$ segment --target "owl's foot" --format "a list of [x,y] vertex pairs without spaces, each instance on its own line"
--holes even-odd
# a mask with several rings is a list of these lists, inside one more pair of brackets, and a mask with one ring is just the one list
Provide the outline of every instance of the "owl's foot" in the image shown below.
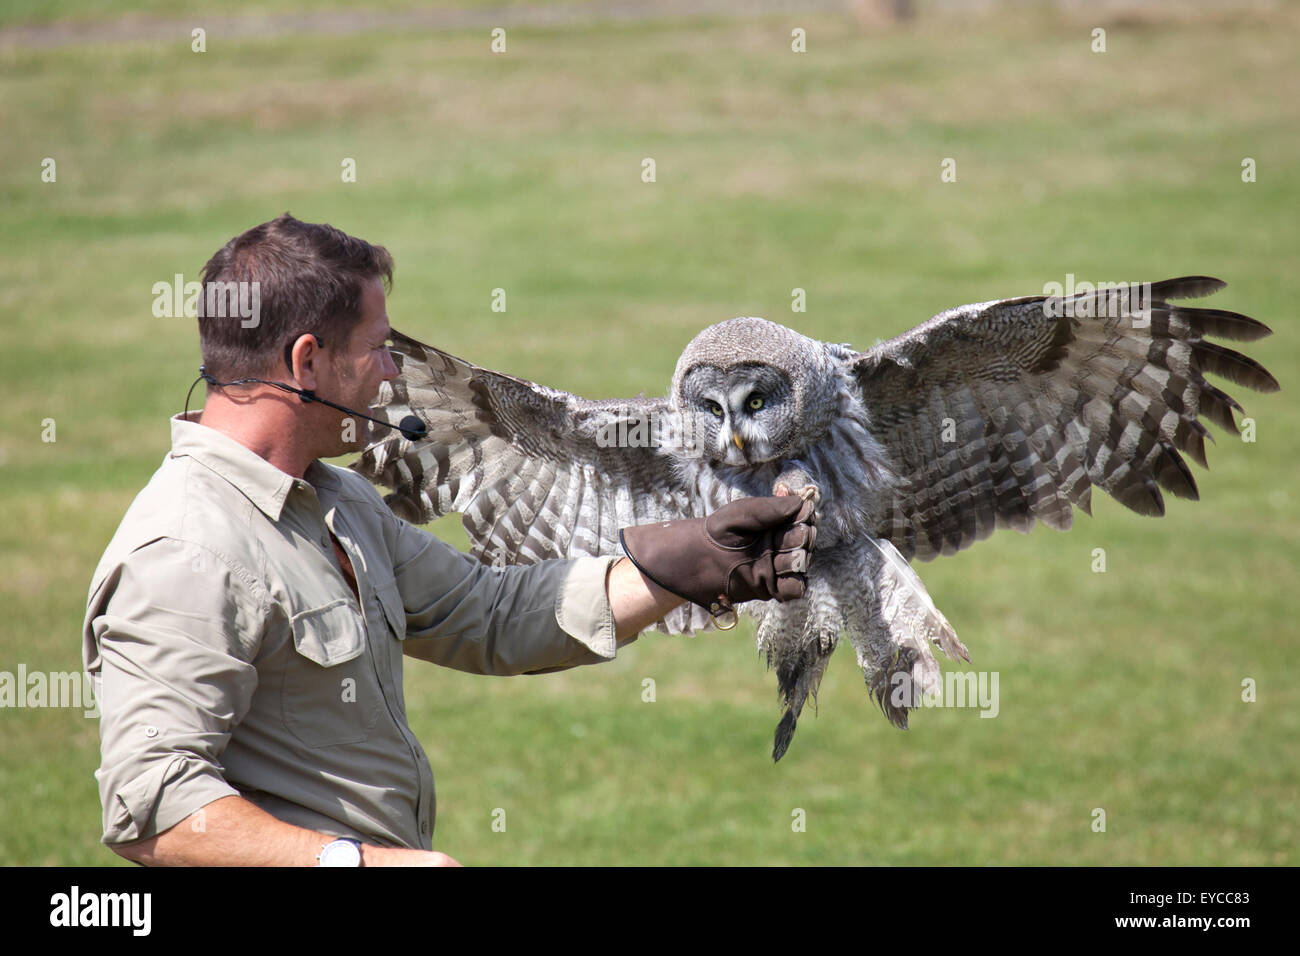
[[807,501],[812,500],[815,509],[820,506],[822,496],[818,486],[801,468],[791,467],[781,473],[774,484],[773,495],[778,496],[796,495]]
[[815,627],[809,628],[805,625],[805,630],[795,647],[786,647],[775,661],[779,692],[786,710],[775,732],[773,759],[778,762],[787,750],[794,735],[798,719],[806,702],[811,698],[815,707],[817,690],[838,638],[838,631]]
[[895,666],[877,669],[865,677],[869,693],[891,724],[901,730],[909,730],[908,713],[914,704],[911,692],[911,668],[914,657],[905,651],[900,652]]
[[820,504],[821,498],[819,488],[812,484],[805,485],[797,490],[793,490],[784,483],[778,482],[774,489],[774,496],[783,496],[796,495],[806,501],[811,500],[815,508]]

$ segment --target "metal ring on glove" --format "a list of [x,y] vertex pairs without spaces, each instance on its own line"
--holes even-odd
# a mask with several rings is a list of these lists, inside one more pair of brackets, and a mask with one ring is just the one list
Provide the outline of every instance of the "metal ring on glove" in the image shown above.
[[715,625],[720,630],[731,630],[738,624],[738,616],[734,608],[721,594],[710,606],[709,611]]

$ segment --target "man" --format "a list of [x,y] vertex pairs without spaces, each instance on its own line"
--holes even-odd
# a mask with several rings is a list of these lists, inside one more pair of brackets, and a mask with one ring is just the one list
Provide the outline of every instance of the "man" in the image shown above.
[[[100,785],[106,844],[128,860],[159,865],[455,865],[431,847],[435,794],[429,762],[407,724],[402,693],[403,654],[482,674],[534,673],[599,662],[687,598],[699,602],[797,598],[815,533],[810,505],[795,498],[745,499],[702,519],[637,528],[635,562],[615,557],[546,562],[529,568],[489,569],[394,516],[364,478],[318,460],[364,448],[371,429],[366,421],[312,398],[367,411],[382,381],[394,378],[385,301],[393,266],[388,251],[323,225],[302,223],[287,214],[230,240],[204,267],[199,326],[208,396],[202,412],[172,419],[172,451],[129,510],[93,576],[83,634],[85,668],[96,681],[102,713]],[[226,296],[257,305],[256,316],[218,307]],[[722,549],[713,535],[740,535],[747,547]]]

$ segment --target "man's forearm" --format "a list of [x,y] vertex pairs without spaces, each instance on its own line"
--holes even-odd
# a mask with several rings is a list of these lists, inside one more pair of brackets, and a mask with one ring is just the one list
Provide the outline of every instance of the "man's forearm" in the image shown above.
[[[283,822],[242,797],[228,796],[212,802],[195,814],[164,832],[149,839],[111,846],[113,850],[128,860],[150,866],[316,866],[322,846],[332,841],[334,837]],[[362,866],[419,866],[458,865],[450,857],[440,853],[362,845]]]
[[657,622],[675,608],[684,603],[684,599],[660,587],[640,572],[628,558],[622,558],[611,568],[607,578],[607,590],[615,625],[616,639],[621,645]]

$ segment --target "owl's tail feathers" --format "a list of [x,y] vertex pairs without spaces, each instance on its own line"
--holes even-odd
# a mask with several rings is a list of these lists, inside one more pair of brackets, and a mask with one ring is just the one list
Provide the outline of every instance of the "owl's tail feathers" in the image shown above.
[[890,722],[901,729],[908,729],[908,712],[922,696],[939,688],[940,670],[931,648],[937,645],[950,659],[970,661],[969,652],[945,617],[935,606],[918,575],[889,541],[868,539],[875,551],[872,567],[873,591],[870,612],[866,620],[845,621],[870,693]]

